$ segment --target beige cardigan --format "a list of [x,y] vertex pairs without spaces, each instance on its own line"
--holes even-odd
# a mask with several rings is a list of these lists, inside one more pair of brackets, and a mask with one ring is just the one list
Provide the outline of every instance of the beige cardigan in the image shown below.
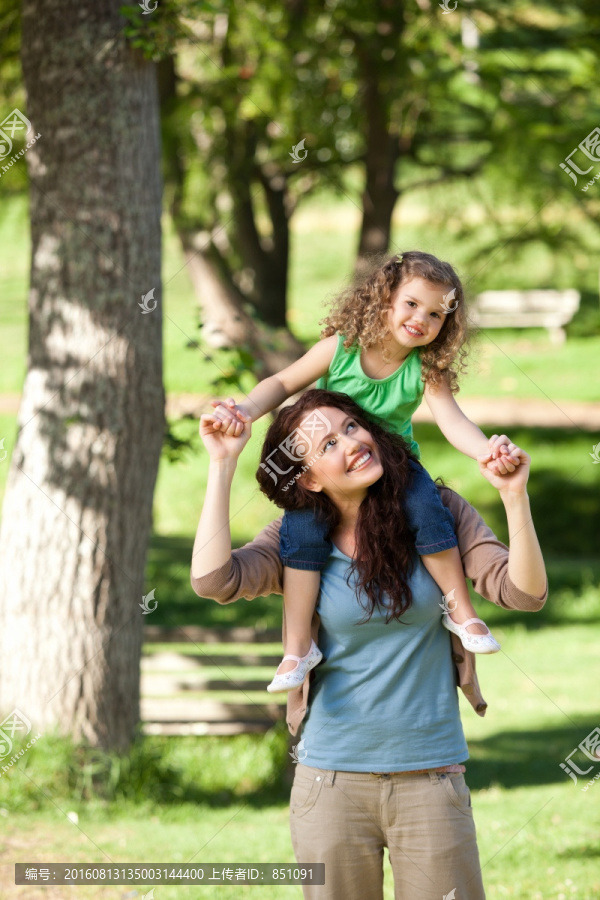
[[[459,495],[443,486],[440,491],[444,503],[453,514],[460,552],[466,577],[471,580],[474,590],[484,598],[504,608],[525,611],[538,611],[543,607],[547,596],[547,587],[541,599],[525,593],[513,584],[508,575],[508,548],[498,540],[476,510]],[[280,517],[262,530],[256,538],[239,549],[233,550],[230,559],[221,567],[199,578],[190,575],[192,588],[200,597],[212,599],[224,604],[243,598],[248,600],[271,594],[282,594],[282,565],[279,554],[279,539]],[[463,648],[457,636],[451,633],[453,660],[456,666],[456,681],[478,714],[484,717],[487,705],[481,694],[475,667],[475,656]],[[310,681],[307,677],[303,686],[288,693],[286,721],[291,734],[296,735],[307,709]],[[320,617],[315,613],[312,624],[313,637],[317,640]],[[283,622],[283,647],[286,643],[285,616]]]

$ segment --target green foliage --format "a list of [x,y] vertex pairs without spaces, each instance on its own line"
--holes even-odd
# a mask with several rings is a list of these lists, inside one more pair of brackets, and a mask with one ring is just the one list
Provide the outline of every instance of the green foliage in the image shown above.
[[257,360],[249,347],[241,346],[228,351],[227,356],[229,357],[228,364],[215,378],[211,380],[210,386],[214,394],[218,395],[234,386],[241,394],[245,393],[245,376],[250,375],[255,377],[257,372]]
[[225,804],[239,798],[251,799],[257,794],[273,799],[280,796],[285,787],[283,780],[287,756],[287,730],[281,723],[263,735],[241,735],[228,738],[188,737],[180,738],[138,735],[127,754],[107,752],[53,733],[44,734],[21,757],[17,756],[31,736],[15,740],[11,756],[16,760],[0,777],[0,807],[10,811],[36,811],[66,804],[78,809],[83,805],[110,807],[124,802],[143,807],[168,806],[190,803]]
[[146,0],[148,11],[144,11],[139,4],[122,6],[120,11],[126,21],[124,33],[133,47],[140,50],[147,59],[158,61],[172,53],[178,41],[185,38],[193,40],[193,33],[186,24],[188,19],[201,18],[207,14],[212,14],[218,9],[207,0],[152,0]]
[[[16,107],[28,118],[27,103],[23,86],[20,54],[21,44],[21,5],[19,0],[1,0],[0,5],[0,83],[1,87],[0,122]],[[27,185],[27,167],[25,161],[21,159],[21,164],[12,166],[9,174],[0,178],[0,195],[16,195],[23,192]],[[22,136],[15,135],[13,142],[13,150],[8,159],[21,150],[25,143]]]
[[567,334],[569,338],[590,338],[600,336],[600,308],[598,295],[591,292],[583,292],[581,302],[580,308],[571,322],[567,327]]
[[[583,0],[558,10],[547,3],[535,8],[517,1],[460,6],[454,14],[373,0],[285,5],[216,1],[199,16],[184,4],[180,9],[181,36],[170,47],[168,89],[162,93],[166,194],[179,229],[203,233],[228,283],[264,316],[264,296],[273,288],[268,273],[286,262],[288,222],[317,190],[334,200],[344,196],[361,212],[365,156],[369,147],[369,112],[377,98],[384,128],[398,155],[395,183],[399,196],[426,211],[425,245],[450,243],[460,249],[470,291],[518,286],[516,272],[525,272],[523,287],[569,287],[599,247],[595,193],[578,191],[558,164],[596,126],[600,109],[588,86],[594,81],[598,44],[594,25],[598,15]],[[404,207],[398,216],[403,228],[393,236],[393,249],[406,248],[410,224]],[[291,158],[291,149],[302,140],[307,153],[300,165]],[[151,31],[141,27],[138,9],[138,40],[152,42]],[[280,309],[285,305],[285,279],[278,278]]]
[[162,449],[162,455],[170,463],[176,463],[186,458],[188,454],[197,451],[199,446],[198,424],[196,418],[190,414],[176,421],[167,421]]

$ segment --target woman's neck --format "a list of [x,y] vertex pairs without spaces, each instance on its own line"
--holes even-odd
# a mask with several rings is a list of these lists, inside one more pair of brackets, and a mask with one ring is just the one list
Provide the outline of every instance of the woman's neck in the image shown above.
[[362,499],[360,501],[349,499],[338,500],[337,499],[336,503],[340,516],[337,529],[344,533],[353,534],[355,529],[358,517],[358,512]]
[[350,497],[346,494],[332,498],[339,512],[339,521],[331,536],[334,545],[349,557],[354,558],[356,554],[356,528],[359,510],[367,495],[366,489],[356,496]]

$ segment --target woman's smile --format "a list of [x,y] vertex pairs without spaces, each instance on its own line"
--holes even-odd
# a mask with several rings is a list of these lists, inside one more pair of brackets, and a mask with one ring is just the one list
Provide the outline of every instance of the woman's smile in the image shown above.
[[361,470],[367,466],[372,460],[373,456],[371,450],[365,450],[360,452],[359,456],[355,460],[348,468],[347,472],[353,472]]

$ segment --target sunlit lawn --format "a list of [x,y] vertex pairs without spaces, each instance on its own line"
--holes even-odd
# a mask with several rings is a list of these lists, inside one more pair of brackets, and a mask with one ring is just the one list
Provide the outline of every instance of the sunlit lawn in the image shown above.
[[[600,614],[600,603],[596,589],[560,605],[560,625],[529,629],[539,617],[507,612],[494,627],[503,645],[501,653],[478,664],[482,691],[490,707],[482,720],[461,697],[461,710],[471,756],[467,763],[487,895],[495,900],[509,897],[518,900],[592,900],[600,893],[600,824],[599,783],[584,792],[585,778],[576,787],[558,765],[600,721],[600,711],[594,686],[598,681],[597,625]],[[273,767],[274,744],[268,737],[162,739],[164,763],[177,767],[196,785],[198,801],[170,804],[121,802],[110,806],[81,803],[52,778],[50,751],[34,748],[0,779],[0,825],[3,894],[30,898],[75,896],[94,898],[124,897],[128,888],[10,888],[13,861],[101,863],[199,862],[206,863],[294,862],[287,822],[287,786],[278,784]],[[154,897],[199,897],[198,887],[156,887]],[[250,895],[250,886],[211,887],[211,896],[227,899]],[[41,812],[31,813],[32,795],[23,800],[22,790],[36,791],[31,781],[48,791]],[[261,887],[260,897],[301,897],[298,887]],[[77,826],[65,818],[68,811],[79,812]],[[393,898],[388,867],[386,900]],[[281,760],[281,741],[275,758]],[[138,887],[141,896],[148,887]]]

